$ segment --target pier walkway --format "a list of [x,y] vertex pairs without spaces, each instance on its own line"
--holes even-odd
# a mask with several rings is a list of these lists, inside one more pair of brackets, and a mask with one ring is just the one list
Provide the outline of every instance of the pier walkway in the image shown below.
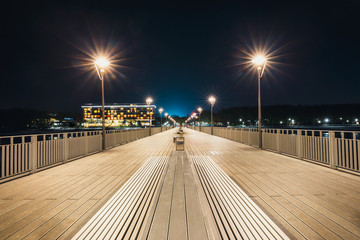
[[176,134],[177,128],[129,143],[27,176],[4,183],[0,185],[0,239],[67,239],[76,238],[109,239],[113,238],[140,239],[278,239],[360,239],[360,177],[326,168],[318,165],[245,145],[222,138],[195,131],[190,129],[185,129],[185,152],[176,152],[172,137]]

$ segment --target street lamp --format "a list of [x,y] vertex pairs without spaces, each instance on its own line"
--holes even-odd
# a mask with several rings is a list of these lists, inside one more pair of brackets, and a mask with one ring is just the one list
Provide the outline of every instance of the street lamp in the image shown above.
[[201,133],[201,114],[203,109],[200,107],[196,110],[199,112],[199,130]]
[[165,113],[164,115],[166,120],[167,120],[168,114],[169,113]]
[[[150,113],[151,112],[148,111],[149,119],[149,136],[151,136],[151,127],[152,117]],[[146,104],[148,105],[148,109],[149,110],[150,106],[153,101],[154,100],[150,97],[149,96],[146,100]]]
[[105,126],[105,116],[104,103],[105,105],[104,96],[104,77],[105,69],[110,63],[107,59],[103,58],[99,58],[94,61],[94,64],[100,80],[101,80],[102,84],[102,150],[104,151],[106,147],[105,142],[105,133],[106,135]]
[[216,101],[216,100],[214,96],[210,96],[208,100],[210,102],[211,106],[211,135],[213,135],[213,107]]
[[165,110],[162,108],[160,108],[159,111],[161,118],[161,133],[162,131],[162,112]]
[[261,117],[261,88],[260,81],[262,76],[263,76],[266,64],[267,61],[265,57],[261,55],[257,55],[259,56],[254,57],[252,61],[253,64],[257,67],[258,79],[258,127],[259,147],[261,150],[262,146],[262,142]]

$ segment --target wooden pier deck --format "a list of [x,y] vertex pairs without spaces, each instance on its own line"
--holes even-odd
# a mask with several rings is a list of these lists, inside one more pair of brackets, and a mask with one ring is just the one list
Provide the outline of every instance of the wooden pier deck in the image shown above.
[[[193,199],[200,184],[194,185],[189,175],[191,162],[187,160],[203,157],[211,159],[236,182],[241,189],[287,234],[290,239],[360,239],[360,177],[337,171],[289,157],[243,145],[232,141],[185,128],[185,146],[187,161],[170,160],[169,165],[161,180],[161,188],[163,192],[158,194],[157,204],[150,204],[148,218],[143,221],[148,228],[145,238],[158,239],[188,239],[190,235],[209,236],[209,226],[214,225],[214,219],[202,210],[203,218],[199,218],[201,205],[206,205],[204,198]],[[174,156],[174,145],[172,138],[176,129],[158,134],[80,159],[18,179],[0,185],[0,239],[70,239],[81,229],[150,157],[159,156]],[[194,224],[190,227],[188,221],[192,216]],[[170,200],[172,208],[165,209]],[[179,236],[176,231],[187,232]],[[199,230],[194,229],[195,224],[199,225]],[[194,211],[187,209],[192,207]],[[216,240],[218,235],[214,234]]]
[[249,196],[255,202],[286,232],[291,239],[360,239],[360,177],[334,170],[308,162],[248,146],[233,141],[187,129],[186,148],[190,156],[210,156]]

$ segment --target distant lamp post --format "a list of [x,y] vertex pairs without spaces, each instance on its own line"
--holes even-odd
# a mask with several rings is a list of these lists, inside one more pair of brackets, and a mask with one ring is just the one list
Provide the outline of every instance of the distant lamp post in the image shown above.
[[216,101],[216,100],[214,96],[210,96],[208,100],[210,102],[211,106],[211,135],[213,135],[213,107]]
[[259,143],[259,147],[261,150],[262,146],[262,142],[261,117],[261,86],[260,81],[264,73],[265,68],[266,64],[267,61],[265,57],[261,55],[259,55],[254,58],[253,57],[252,63],[257,67],[258,79],[258,134],[259,140],[258,138]]
[[[168,113],[165,113],[164,115],[166,120],[167,121],[168,116]],[[167,124],[167,122],[166,121],[166,124]]]
[[196,113],[192,113],[191,117],[190,115],[191,118],[194,129],[195,129],[195,119]]
[[[149,136],[151,136],[151,131],[152,117],[149,111],[148,110],[149,120]],[[153,101],[154,100],[150,97],[149,96],[146,100],[146,104],[148,105],[148,108],[150,108],[150,106]]]
[[160,108],[159,111],[161,118],[161,133],[162,131],[162,112],[165,110],[162,108]]
[[199,112],[199,130],[201,133],[201,114],[203,109],[200,107],[196,110]]
[[108,67],[110,63],[107,59],[103,58],[99,58],[94,61],[94,63],[95,67],[100,80],[101,80],[102,86],[102,148],[103,152],[106,148],[105,141],[105,133],[106,135],[105,126],[105,111],[104,107],[105,103],[104,98],[104,75],[106,67]]

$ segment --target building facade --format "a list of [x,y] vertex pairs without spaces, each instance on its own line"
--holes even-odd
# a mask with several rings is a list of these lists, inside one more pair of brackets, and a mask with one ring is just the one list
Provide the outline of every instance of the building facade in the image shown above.
[[[150,118],[151,120],[152,127],[155,123],[155,119],[154,112],[156,108],[156,105],[136,104],[108,104],[104,106],[105,114],[105,125],[108,129],[108,127],[138,127],[149,126]],[[84,122],[84,127],[102,127],[102,105],[85,104],[87,105],[82,106],[83,112]]]

